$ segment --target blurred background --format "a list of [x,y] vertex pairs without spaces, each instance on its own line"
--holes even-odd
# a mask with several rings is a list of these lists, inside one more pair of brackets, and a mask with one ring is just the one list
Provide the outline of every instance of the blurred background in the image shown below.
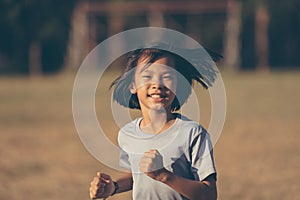
[[[72,116],[72,89],[77,70],[85,57],[94,47],[110,36],[129,29],[148,26],[165,27],[185,33],[207,48],[223,54],[224,59],[218,63],[227,92],[227,116],[223,132],[215,147],[215,156],[218,173],[219,199],[297,199],[300,194],[299,170],[300,166],[300,135],[300,94],[299,90],[300,80],[300,0],[273,1],[267,0],[166,0],[162,1],[130,0],[85,1],[79,0],[70,1],[44,0],[0,0],[0,131],[0,199],[89,199],[88,190],[90,182],[98,169],[117,178],[121,174],[103,165],[89,154],[82,145],[76,131]],[[108,86],[121,72],[117,64],[106,72],[98,87],[96,98],[96,109],[109,138],[115,140],[118,130],[110,113],[110,99]],[[201,104],[201,122],[207,127],[210,119],[209,94],[200,89],[199,97]],[[130,192],[110,198],[113,199],[130,199]],[[106,117],[101,118],[104,112]]]

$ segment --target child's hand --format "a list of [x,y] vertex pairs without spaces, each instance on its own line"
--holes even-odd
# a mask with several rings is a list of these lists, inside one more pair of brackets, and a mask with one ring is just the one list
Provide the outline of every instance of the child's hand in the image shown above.
[[157,180],[160,178],[160,174],[166,170],[163,165],[163,158],[159,152],[157,151],[159,150],[150,150],[146,152],[145,152],[140,162],[140,170],[150,177]]
[[90,197],[91,199],[104,198],[109,197],[114,191],[114,185],[112,180],[110,176],[103,173],[97,172],[97,174],[93,179],[91,183],[91,185],[89,189],[90,193]]

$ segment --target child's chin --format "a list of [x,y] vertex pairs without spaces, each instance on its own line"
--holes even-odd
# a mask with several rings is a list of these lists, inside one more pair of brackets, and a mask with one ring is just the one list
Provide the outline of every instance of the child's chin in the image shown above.
[[151,110],[156,111],[164,111],[164,113],[166,109],[165,108],[163,104],[155,104],[151,106]]

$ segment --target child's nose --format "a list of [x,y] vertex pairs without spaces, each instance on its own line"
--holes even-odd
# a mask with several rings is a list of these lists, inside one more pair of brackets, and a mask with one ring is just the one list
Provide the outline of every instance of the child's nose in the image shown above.
[[153,77],[151,85],[152,89],[161,89],[163,86],[164,85],[162,79],[159,77]]
[[153,83],[151,86],[151,89],[162,89],[163,87],[163,85],[157,83]]

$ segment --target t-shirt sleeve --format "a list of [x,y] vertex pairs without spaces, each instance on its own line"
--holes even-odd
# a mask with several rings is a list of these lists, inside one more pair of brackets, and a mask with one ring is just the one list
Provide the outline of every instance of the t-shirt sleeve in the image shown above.
[[130,170],[130,167],[129,156],[127,152],[122,149],[124,148],[122,148],[124,144],[123,143],[124,137],[121,136],[124,136],[123,130],[124,132],[124,127],[119,131],[118,138],[118,143],[120,148],[118,149],[120,150],[119,155],[119,165],[122,169],[123,168],[127,170]]
[[120,167],[130,170],[130,166],[129,157],[127,153],[123,150],[120,148],[120,156],[119,163]]
[[191,166],[193,174],[196,180],[200,180],[201,181],[208,177],[210,175],[214,175],[216,178],[216,171],[214,163],[213,152],[212,144],[210,138],[209,134],[204,130],[206,129],[201,128],[200,130],[200,134],[197,135],[192,142],[191,149]]

